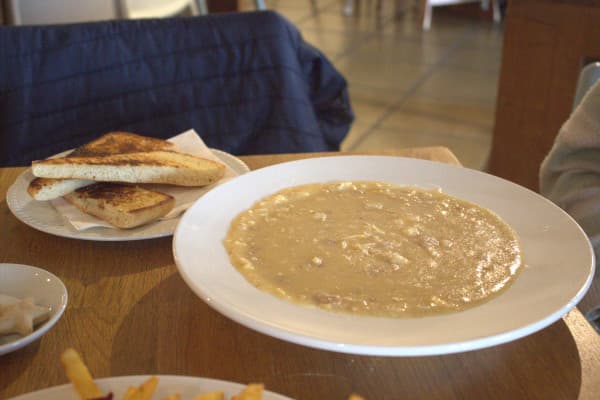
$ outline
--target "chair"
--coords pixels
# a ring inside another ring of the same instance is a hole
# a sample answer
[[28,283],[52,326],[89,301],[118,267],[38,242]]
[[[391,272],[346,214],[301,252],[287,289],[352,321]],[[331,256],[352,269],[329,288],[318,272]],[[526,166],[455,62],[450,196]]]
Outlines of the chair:
[[419,11],[422,24],[423,30],[429,30],[431,27],[433,7],[438,6],[456,4],[471,2],[480,1],[482,9],[487,10],[491,3],[493,15],[493,19],[495,23],[499,23],[501,20],[501,16],[499,0],[419,0]]
[[159,18],[176,16],[188,11],[192,15],[207,14],[205,0],[87,0],[83,1],[77,0],[8,0],[7,15],[8,22],[13,25],[38,25],[96,21],[125,18]]
[[[209,14],[210,10],[207,4],[206,0],[196,0],[197,5],[200,11],[200,15],[204,15]],[[254,2],[257,11],[263,11],[268,9],[264,0],[255,0]]]
[[[185,0],[118,0],[116,3],[118,4],[121,18],[131,19],[148,18],[162,18],[180,15],[187,11],[192,15],[199,15],[202,9],[206,10],[205,1]],[[198,3],[205,4],[199,7]]]
[[199,17],[127,20],[48,26],[10,26],[0,28],[0,165],[23,165],[82,144],[110,131],[121,130],[159,138],[167,138],[192,128],[200,134],[208,146],[234,154],[276,153],[338,150],[353,119],[345,80],[321,52],[304,42],[297,28],[274,11],[253,12],[216,14]]
[[35,25],[68,23],[86,21],[96,21],[116,18],[118,12],[114,1],[98,0],[88,0],[84,1],[72,0],[7,0],[7,19],[9,24],[14,25]]

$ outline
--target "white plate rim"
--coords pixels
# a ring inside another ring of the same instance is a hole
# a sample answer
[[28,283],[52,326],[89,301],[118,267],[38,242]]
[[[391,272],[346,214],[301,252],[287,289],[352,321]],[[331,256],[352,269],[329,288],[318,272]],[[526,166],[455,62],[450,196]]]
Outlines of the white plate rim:
[[[77,231],[64,222],[59,225],[48,225],[29,215],[23,209],[22,202],[34,201],[27,193],[26,188],[30,181],[28,177],[32,170],[28,168],[21,173],[7,191],[6,200],[8,207],[14,216],[25,224],[36,230],[53,235],[73,239],[97,241],[130,241],[151,239],[164,237],[172,235],[181,217],[155,222],[136,228],[128,230],[122,230],[115,228],[94,228],[82,231]],[[249,167],[239,158],[223,151],[211,148],[210,150],[223,162],[240,175],[250,171]],[[40,206],[48,213],[60,219],[60,217],[52,205],[47,202],[41,202]],[[68,153],[68,151],[53,156],[58,157]]]
[[68,303],[68,292],[65,285],[57,276],[50,272],[41,268],[29,265],[10,263],[0,263],[0,268],[4,267],[17,268],[25,268],[31,271],[39,273],[54,280],[56,284],[60,287],[62,296],[60,305],[56,311],[49,319],[39,326],[30,334],[19,339],[0,346],[0,356],[17,350],[28,345],[37,340],[53,327],[63,315]]
[[[198,392],[204,392],[220,390],[225,392],[225,397],[228,398],[242,389],[246,385],[234,382],[218,379],[178,375],[130,375],[95,379],[95,381],[101,389],[108,392],[112,391],[116,391],[114,398],[118,400],[120,392],[124,393],[127,388],[131,386],[138,386],[144,381],[153,376],[159,377],[159,381],[157,389],[157,394],[163,396],[167,393],[171,394],[177,391],[177,387],[183,385],[189,388],[198,387]],[[80,400],[73,388],[72,384],[69,383],[38,390],[13,397],[7,400],[37,400],[41,399],[48,400]],[[265,390],[263,396],[263,400],[291,400],[293,399],[280,394]],[[189,400],[186,396],[182,400]],[[167,389],[167,387],[172,387],[172,389]]]
[[[201,207],[202,199],[197,202],[180,222],[175,232],[173,242],[173,252],[177,267],[184,280],[195,293],[216,310],[231,319],[247,327],[280,339],[312,347],[346,353],[388,356],[412,356],[446,354],[479,349],[515,340],[540,330],[559,319],[576,305],[588,289],[591,283],[595,266],[593,251],[583,231],[572,218],[552,203],[530,190],[498,177],[470,169],[432,161],[383,156],[336,156],[317,159],[300,160],[279,164],[254,171],[243,178],[250,179],[258,175],[264,175],[270,170],[277,171],[303,168],[304,163],[329,162],[357,162],[361,160],[401,160],[416,168],[423,166],[434,167],[442,171],[468,175],[476,175],[533,196],[567,220],[578,235],[579,244],[587,249],[585,257],[590,262],[584,271],[585,277],[578,289],[561,307],[553,310],[537,320],[515,329],[497,332],[493,335],[465,340],[449,342],[436,345],[384,346],[326,339],[312,335],[305,335],[292,330],[287,330],[276,322],[258,319],[255,313],[236,310],[236,304],[227,304],[199,284],[190,273],[189,262],[185,259],[180,248],[186,225],[193,216],[195,207]],[[239,185],[239,182],[229,182],[212,195],[214,196],[234,185]],[[274,298],[273,302],[284,302]],[[265,295],[256,293],[259,297]]]

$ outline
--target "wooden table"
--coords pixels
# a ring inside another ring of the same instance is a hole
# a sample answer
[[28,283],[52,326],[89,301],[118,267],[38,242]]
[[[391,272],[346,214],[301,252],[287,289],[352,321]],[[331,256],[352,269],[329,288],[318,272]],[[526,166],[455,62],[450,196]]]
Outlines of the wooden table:
[[[595,399],[600,391],[600,339],[576,309],[562,319],[540,332],[516,341],[487,349],[452,355],[413,358],[357,356],[319,350],[288,343],[250,330],[222,316],[197,298],[178,275],[171,252],[171,238],[129,242],[93,242],[56,237],[32,229],[17,220],[2,200],[0,232],[0,262],[31,264],[52,271],[64,281],[70,293],[69,305],[62,319],[41,340],[16,352],[0,357],[0,399],[67,382],[58,361],[61,352],[70,345],[80,350],[96,377],[143,374],[171,374],[209,377],[246,383],[252,381],[264,382],[269,389],[302,400],[342,400],[351,392],[357,392],[371,400],[394,399],[559,399]],[[397,155],[425,158],[457,164],[456,158],[445,148],[397,150]],[[317,154],[242,157],[252,169],[283,161],[313,156]],[[23,168],[2,168],[0,172],[0,193],[4,200],[6,191]]]

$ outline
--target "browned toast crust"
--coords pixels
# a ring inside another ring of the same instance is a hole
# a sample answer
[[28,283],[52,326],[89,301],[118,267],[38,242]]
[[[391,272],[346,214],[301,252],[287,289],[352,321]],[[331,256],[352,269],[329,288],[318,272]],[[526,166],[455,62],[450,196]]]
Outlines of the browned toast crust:
[[30,183],[27,188],[27,192],[33,197],[39,192],[44,189],[56,183],[57,179],[47,178],[34,178]]
[[[163,205],[174,201],[173,197],[167,194],[153,191],[136,186],[123,184],[105,183],[97,183],[76,190],[77,195],[82,199],[86,199],[101,200],[104,204],[119,207],[126,206],[127,212],[134,213],[140,213],[148,209]],[[153,202],[150,206],[147,203],[150,197]]]
[[[34,161],[32,165],[42,164],[51,165],[59,165],[63,164],[74,165],[96,165],[125,166],[163,166],[175,168],[183,168],[184,166],[181,161],[188,162],[195,162],[199,159],[211,164],[217,165],[221,164],[215,161],[183,153],[164,151],[153,151],[151,152],[141,152],[122,154],[113,154],[104,156],[92,157],[72,157],[70,156],[61,158],[38,161]],[[175,156],[175,158],[169,158],[170,154]]]
[[110,132],[76,149],[67,156],[72,157],[87,157],[104,156],[114,154],[119,154],[163,150],[174,149],[174,144],[165,140],[141,136],[133,133],[116,131],[118,132]]

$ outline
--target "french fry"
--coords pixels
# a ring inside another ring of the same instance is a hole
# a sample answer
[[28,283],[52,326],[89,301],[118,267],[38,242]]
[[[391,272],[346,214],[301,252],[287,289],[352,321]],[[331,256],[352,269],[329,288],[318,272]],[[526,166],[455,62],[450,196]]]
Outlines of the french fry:
[[238,395],[234,395],[230,400],[258,400],[262,399],[262,395],[264,388],[264,384],[248,384]]
[[93,379],[88,369],[77,352],[73,348],[69,348],[61,354],[61,362],[68,378],[71,382],[82,400],[102,397],[102,394]]
[[208,392],[195,397],[191,400],[224,400],[224,393],[220,391],[215,391],[213,392]]
[[[73,385],[81,400],[88,400],[108,398],[112,398],[112,393],[104,397],[100,390],[94,381],[90,372],[78,353],[73,348],[69,348],[61,354],[61,362],[68,378]],[[129,387],[123,397],[123,400],[151,400],[156,390],[159,380],[157,376],[152,376],[144,382],[138,387]],[[243,388],[237,395],[232,396],[230,400],[261,400],[264,389],[264,384],[252,383]],[[190,400],[225,400],[223,391],[215,391],[201,394]],[[162,400],[181,400],[181,394],[175,393]],[[365,400],[361,397],[353,394],[347,400]]]
[[123,400],[131,400],[136,393],[137,393],[138,389],[134,387],[129,387],[124,395]]
[[159,380],[155,375],[150,378],[142,383],[128,400],[150,400],[155,392]]

